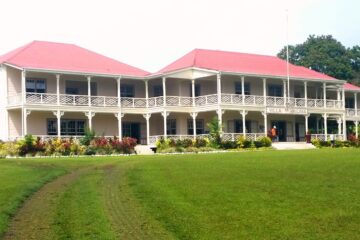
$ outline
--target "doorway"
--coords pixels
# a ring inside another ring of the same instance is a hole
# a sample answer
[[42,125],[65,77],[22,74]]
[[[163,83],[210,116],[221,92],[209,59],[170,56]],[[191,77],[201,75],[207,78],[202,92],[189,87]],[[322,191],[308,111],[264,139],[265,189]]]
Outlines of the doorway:
[[122,133],[123,137],[129,137],[137,139],[137,142],[140,143],[141,131],[140,123],[127,122],[123,122],[122,125]]
[[272,127],[275,126],[276,128],[277,137],[279,142],[286,142],[287,138],[286,137],[286,122],[284,121],[273,121],[272,123]]

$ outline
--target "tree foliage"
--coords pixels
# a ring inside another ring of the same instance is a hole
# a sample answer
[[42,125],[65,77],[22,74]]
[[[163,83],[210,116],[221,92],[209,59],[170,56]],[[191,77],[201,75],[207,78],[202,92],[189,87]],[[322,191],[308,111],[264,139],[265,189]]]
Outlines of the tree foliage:
[[[342,80],[348,80],[352,82],[359,83],[360,81],[360,46],[355,46],[351,48],[347,48],[340,42],[335,39],[330,35],[324,35],[320,36],[310,35],[307,40],[303,43],[289,46],[289,62],[293,63],[293,64],[306,67]],[[278,57],[286,60],[286,46],[278,53]]]

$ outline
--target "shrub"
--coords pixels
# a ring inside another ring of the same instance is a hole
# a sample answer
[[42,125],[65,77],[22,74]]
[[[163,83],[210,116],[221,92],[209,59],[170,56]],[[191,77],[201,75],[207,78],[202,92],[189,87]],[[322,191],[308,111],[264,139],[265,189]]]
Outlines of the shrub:
[[237,148],[238,145],[237,142],[228,140],[229,141],[222,141],[221,143],[221,147],[224,149],[233,149]]
[[261,142],[262,147],[270,147],[272,144],[272,142],[270,138],[268,137],[262,137],[257,140],[260,142]]
[[320,148],[321,146],[320,140],[316,138],[317,139],[312,139],[311,142],[315,147]]
[[82,145],[89,146],[91,142],[95,137],[96,134],[94,130],[91,130],[87,128],[86,130],[85,128],[85,132],[84,135],[80,140],[80,142]]
[[203,138],[196,138],[195,141],[194,146],[198,148],[205,147],[209,144],[208,143],[207,139]]
[[211,146],[215,148],[219,148],[221,145],[221,130],[222,126],[221,126],[220,122],[217,117],[214,117],[207,125],[209,129],[210,139]]
[[334,147],[339,148],[344,147],[344,143],[342,141],[336,140],[334,142]]
[[35,140],[32,135],[25,135],[24,139],[18,140],[16,144],[18,149],[18,153],[20,156],[24,156],[26,155],[35,153]]
[[189,138],[184,138],[186,139],[178,139],[176,142],[176,146],[179,147],[187,148],[193,146],[193,140]]

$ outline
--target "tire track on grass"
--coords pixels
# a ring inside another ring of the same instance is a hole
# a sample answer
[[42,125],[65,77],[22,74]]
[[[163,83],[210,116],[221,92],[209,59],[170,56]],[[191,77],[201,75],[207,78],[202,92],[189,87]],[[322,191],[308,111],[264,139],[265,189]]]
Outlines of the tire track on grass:
[[104,190],[105,202],[106,210],[112,224],[113,230],[116,232],[120,239],[173,239],[170,233],[163,228],[160,223],[147,214],[134,196],[133,196],[125,175],[126,171],[130,168],[129,163],[125,163],[118,166],[105,169]]
[[63,191],[81,176],[87,169],[79,169],[81,170],[76,170],[68,174],[63,175],[46,184],[31,197],[26,201],[13,218],[7,231],[3,237],[4,240],[13,240],[20,239],[18,240],[31,239],[57,239],[53,227],[56,223],[54,217],[56,213],[56,204],[54,204],[61,195]]

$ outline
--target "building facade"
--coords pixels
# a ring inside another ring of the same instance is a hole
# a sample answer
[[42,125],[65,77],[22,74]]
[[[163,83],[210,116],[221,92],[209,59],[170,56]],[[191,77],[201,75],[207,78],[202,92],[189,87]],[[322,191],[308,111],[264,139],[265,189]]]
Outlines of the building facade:
[[0,70],[1,94],[0,107],[1,139],[8,140],[19,138],[29,133],[43,138],[64,137],[78,137],[84,134],[86,128],[94,130],[98,135],[123,137],[128,136],[138,139],[138,143],[152,145],[161,137],[174,139],[204,137],[210,132],[206,124],[216,116],[223,125],[223,140],[235,140],[240,136],[253,139],[265,136],[274,125],[277,129],[277,141],[304,141],[306,133],[311,132],[313,138],[328,139],[332,133],[339,140],[345,139],[350,125],[357,129],[360,113],[357,108],[358,104],[357,94],[360,88],[345,82],[302,67],[289,65],[289,80],[287,76],[287,63],[275,57],[231,52],[196,49],[156,73],[150,73],[105,57],[74,45],[36,41],[0,57],[1,71]]

